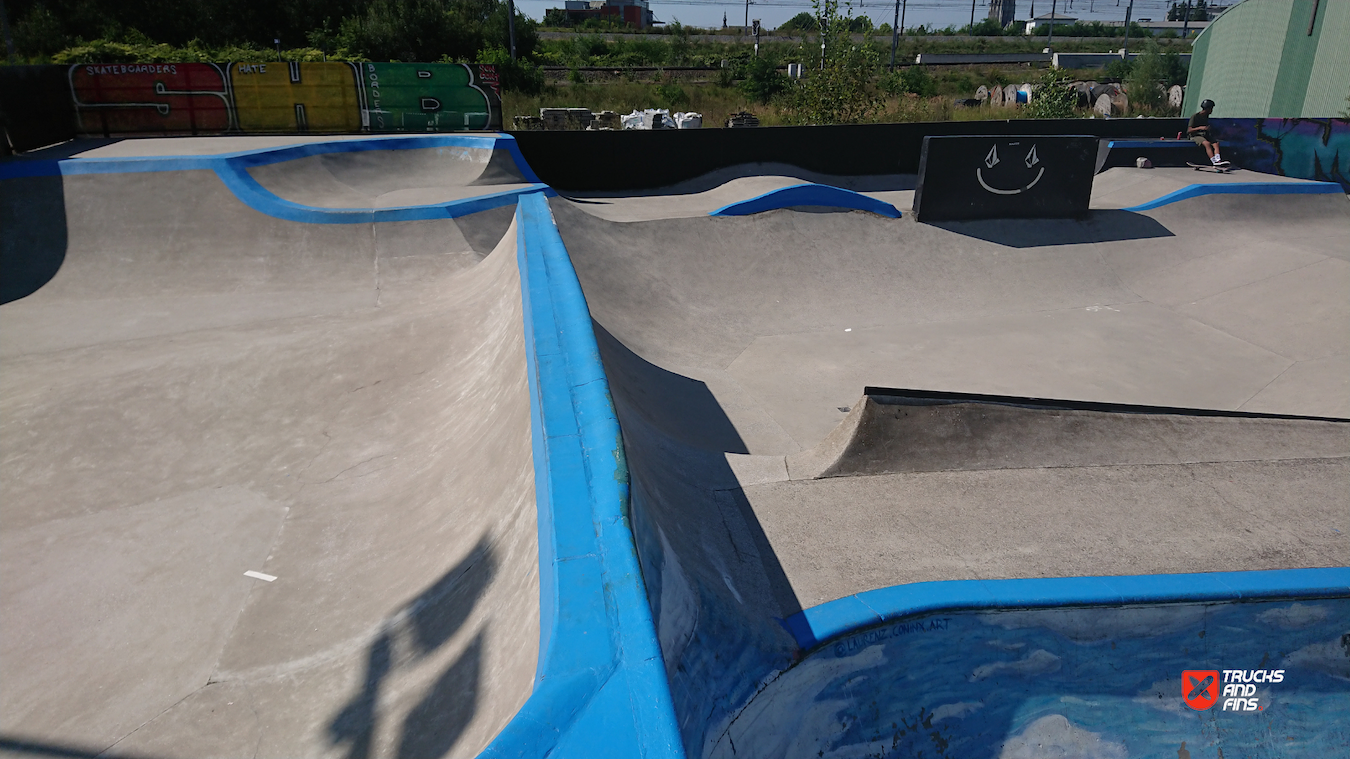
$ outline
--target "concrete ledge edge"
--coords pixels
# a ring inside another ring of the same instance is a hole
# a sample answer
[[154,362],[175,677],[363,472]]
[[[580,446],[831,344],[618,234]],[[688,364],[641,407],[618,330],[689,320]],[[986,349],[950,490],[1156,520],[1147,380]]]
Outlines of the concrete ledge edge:
[[791,615],[781,623],[791,633],[803,653],[850,634],[862,632],[871,627],[909,617],[943,612],[1097,606],[1111,607],[1142,604],[1231,602],[1350,597],[1350,567],[1175,574],[988,580],[957,580],[914,583],[867,591],[821,604]]

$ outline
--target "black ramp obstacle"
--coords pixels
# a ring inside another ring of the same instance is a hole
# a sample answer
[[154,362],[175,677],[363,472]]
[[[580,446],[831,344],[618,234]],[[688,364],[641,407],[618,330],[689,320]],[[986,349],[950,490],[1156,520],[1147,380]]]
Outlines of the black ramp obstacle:
[[1077,217],[1087,215],[1098,146],[1097,138],[1089,136],[927,136],[923,143],[913,209],[917,220],[924,222],[989,219],[1048,218]]

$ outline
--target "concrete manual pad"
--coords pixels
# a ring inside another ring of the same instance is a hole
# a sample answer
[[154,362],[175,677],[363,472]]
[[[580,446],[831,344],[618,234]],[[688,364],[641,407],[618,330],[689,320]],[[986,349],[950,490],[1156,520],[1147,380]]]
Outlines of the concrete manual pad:
[[5,475],[0,483],[0,613],[0,733],[41,753],[150,756],[475,756],[519,710],[532,690],[539,642],[539,573],[529,401],[512,209],[450,219],[385,224],[299,224],[264,216],[239,202],[210,171],[94,175],[0,181],[5,217],[63,219],[38,230],[20,254],[58,256],[59,270],[34,293],[0,306],[0,443]]
[[1200,408],[1238,409],[1290,366],[1289,360],[1153,304],[1123,303],[963,321],[921,323],[757,338],[730,366],[729,373],[758,398],[774,398],[772,415],[804,448],[815,444],[841,420],[837,407],[856,403],[863,386],[884,384],[907,388]]

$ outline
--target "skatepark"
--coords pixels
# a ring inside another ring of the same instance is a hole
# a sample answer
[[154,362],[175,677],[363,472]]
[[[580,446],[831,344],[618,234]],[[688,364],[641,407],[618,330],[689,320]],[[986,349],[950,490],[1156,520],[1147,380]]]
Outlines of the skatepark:
[[[80,140],[0,161],[4,302],[0,307],[1,575],[1,753],[14,756],[279,757],[1177,756],[1250,755],[1333,756],[1347,745],[1350,517],[1350,203],[1341,185],[1263,173],[1092,167],[1087,211],[1075,217],[916,221],[916,173],[830,174],[781,162],[732,164],[667,186],[577,190],[544,175],[508,134],[383,137],[224,137]],[[1197,711],[1183,704],[1183,670],[1284,670],[1285,683],[1260,687],[1260,714]]]

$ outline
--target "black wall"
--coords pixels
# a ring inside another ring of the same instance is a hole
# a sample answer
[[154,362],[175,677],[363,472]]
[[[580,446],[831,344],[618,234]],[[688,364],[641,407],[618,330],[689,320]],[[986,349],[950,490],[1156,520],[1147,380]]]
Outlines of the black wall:
[[1170,138],[1185,129],[1185,119],[1084,119],[947,122],[731,129],[513,132],[524,156],[541,180],[561,190],[598,191],[662,187],[721,168],[745,163],[779,162],[826,174],[851,175],[917,173],[923,138],[930,135],[1085,135],[1114,138]]
[[[26,151],[71,139],[75,136],[76,121],[70,87],[66,78],[67,66],[50,65],[46,66],[0,66],[0,126],[15,150]],[[0,144],[7,141],[0,135]]]

